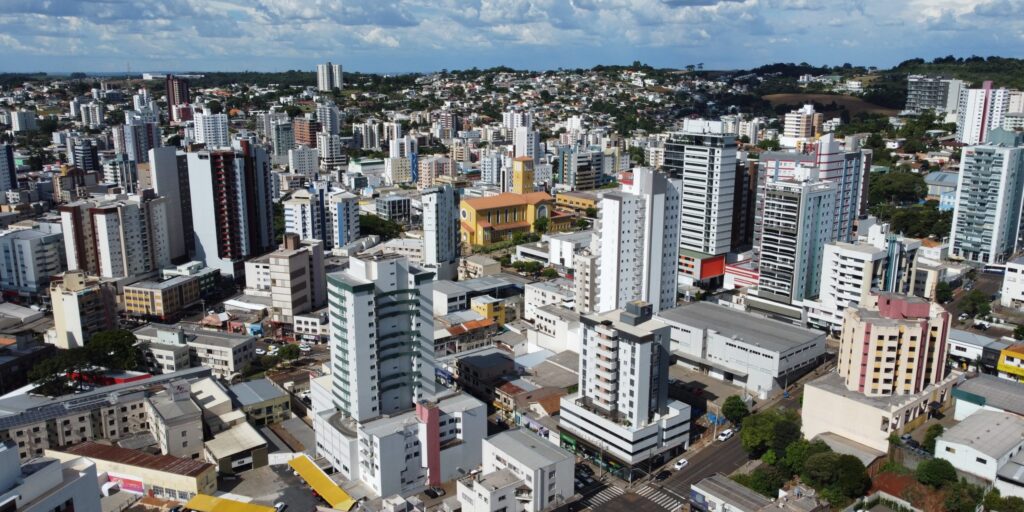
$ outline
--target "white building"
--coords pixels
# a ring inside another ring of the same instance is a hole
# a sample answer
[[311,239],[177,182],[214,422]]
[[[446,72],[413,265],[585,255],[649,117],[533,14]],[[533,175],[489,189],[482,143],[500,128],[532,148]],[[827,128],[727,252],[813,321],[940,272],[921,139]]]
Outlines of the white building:
[[271,321],[282,324],[293,324],[295,316],[317,310],[326,304],[326,286],[324,266],[323,243],[317,239],[303,239],[294,233],[286,232],[281,246],[274,252],[246,262],[246,292],[253,295],[271,297]]
[[[20,110],[10,112],[10,122],[13,133],[20,133],[38,130],[36,111]],[[96,127],[102,124],[102,103],[99,108],[100,115]]]
[[284,216],[285,232],[297,234],[303,240],[308,239],[325,240],[326,214],[322,200],[323,191],[315,189],[300,189],[291,193],[287,199],[281,202]]
[[133,331],[137,339],[159,348],[187,346],[192,360],[199,365],[210,369],[214,377],[229,380],[240,375],[247,365],[255,359],[256,337],[247,335],[201,329],[183,324],[171,325],[151,323]]
[[410,159],[405,157],[389,157],[384,160],[385,166],[384,176],[387,184],[394,185],[411,183],[413,175]]
[[45,232],[39,228],[0,232],[0,287],[6,292],[13,292],[25,297],[34,297],[47,293],[51,277],[58,275],[65,270],[65,248],[62,232]]
[[661,321],[652,319],[652,306],[641,302],[630,302],[624,310],[582,316],[583,332],[580,355],[578,392],[564,397],[560,401],[560,433],[562,445],[575,451],[586,450],[615,460],[627,469],[643,462],[657,454],[673,455],[689,446],[690,406],[668,399],[668,370],[671,362],[670,347],[671,328]]
[[962,89],[960,92],[956,123],[957,127],[956,140],[966,145],[982,144],[986,142],[991,131],[1003,126],[1005,116],[1009,110],[1010,96],[1010,91],[1004,88],[992,89],[992,81],[984,81],[981,89]]
[[648,301],[656,311],[673,306],[676,301],[676,290],[679,230],[680,202],[679,182],[647,168],[639,168],[634,171],[633,192],[617,191],[603,194],[600,203],[599,227],[596,231],[600,241],[600,267],[598,278],[600,292],[597,311],[603,312],[618,309],[633,301]]
[[344,116],[333,102],[318,102],[316,108],[316,116],[317,120],[321,125],[321,132],[331,135],[338,135],[344,120]]
[[360,227],[358,197],[348,192],[342,191],[330,193],[327,200],[327,214],[329,235],[325,237],[329,248],[340,248],[360,238]]
[[166,199],[166,206],[170,257],[174,260],[188,256],[189,248],[193,246],[193,235],[190,197],[188,193],[188,163],[186,154],[173,147],[152,148],[148,153],[149,169],[148,183],[158,195]]
[[553,304],[561,306],[572,306],[575,297],[574,286],[573,282],[567,279],[559,278],[551,281],[540,281],[527,284],[524,291],[524,311],[523,318],[528,321],[534,321],[538,310],[545,306]]
[[214,114],[208,109],[204,109],[203,113],[196,113],[194,116],[195,130],[195,139],[197,143],[203,144],[210,149],[230,147],[230,141],[228,129],[229,121],[227,114],[223,113],[218,114]]
[[685,120],[682,132],[672,133],[664,144],[664,169],[677,175],[681,179],[680,234],[680,248],[713,256],[728,253],[731,247],[733,207],[736,173],[736,136],[722,132],[722,122],[699,120]]
[[288,162],[289,170],[293,173],[302,175],[313,180],[319,171],[320,154],[318,148],[311,148],[304,146],[298,146],[288,151]]
[[543,349],[558,353],[568,350],[576,353],[580,352],[581,326],[579,313],[557,304],[550,304],[536,309],[533,314],[533,328],[527,331],[528,352],[532,352]]
[[423,190],[421,195],[423,230],[423,250],[422,265],[425,270],[433,271],[436,279],[454,280],[456,276],[459,252],[460,230],[458,215],[459,201],[455,190],[448,184]]
[[498,434],[483,441],[483,464],[481,472],[459,479],[457,486],[457,496],[465,512],[539,512],[557,507],[565,502],[575,494],[574,484],[574,455],[553,445],[548,441],[521,428]]
[[963,148],[952,228],[950,236],[953,257],[987,264],[1001,264],[1016,251],[1020,235],[1022,207],[1024,203],[1024,133],[996,129],[991,132],[985,144]]
[[317,133],[317,145],[318,155],[320,159],[320,172],[325,173],[340,171],[347,165],[348,161],[347,156],[344,152],[343,144],[340,136],[323,131]]
[[1015,414],[983,410],[979,410],[947,429],[936,439],[935,450],[935,457],[949,461],[957,470],[977,476],[989,482],[995,483],[999,470],[1024,448],[1024,418]]
[[708,302],[696,302],[691,304],[661,311],[656,318],[671,327],[671,352],[679,365],[740,386],[761,400],[783,391],[786,386],[817,365],[825,354],[825,334]]
[[1005,307],[1011,307],[1019,309],[1024,308],[1024,256],[1011,259],[1005,264],[1005,271],[1000,296],[1000,304]]
[[343,69],[341,64],[333,64],[329,61],[325,63],[317,65],[317,87],[319,91],[326,92],[330,92],[335,88],[340,89],[344,88]]
[[20,463],[17,446],[12,440],[0,444],[0,510],[26,512],[50,512],[58,510],[73,510],[77,512],[98,512],[102,510],[100,502],[99,476],[94,463],[86,458],[78,457],[66,462],[50,457],[39,457]]

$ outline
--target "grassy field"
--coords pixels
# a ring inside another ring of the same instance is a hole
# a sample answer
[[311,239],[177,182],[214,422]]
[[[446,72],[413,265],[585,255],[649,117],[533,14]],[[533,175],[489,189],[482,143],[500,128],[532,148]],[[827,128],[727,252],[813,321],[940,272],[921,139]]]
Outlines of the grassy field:
[[784,94],[775,94],[763,96],[763,99],[769,101],[772,105],[787,104],[795,105],[810,102],[815,102],[826,105],[833,102],[846,108],[851,115],[864,112],[886,115],[896,115],[899,110],[882,107],[865,101],[857,97],[846,95],[837,95],[818,93],[788,93]]

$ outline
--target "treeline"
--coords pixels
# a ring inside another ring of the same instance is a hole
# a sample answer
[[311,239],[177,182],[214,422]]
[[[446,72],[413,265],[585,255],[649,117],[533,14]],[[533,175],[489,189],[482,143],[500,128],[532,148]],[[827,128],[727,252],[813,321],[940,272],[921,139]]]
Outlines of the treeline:
[[969,82],[974,85],[980,85],[983,80],[992,80],[996,87],[1024,88],[1024,59],[992,56],[986,57],[975,56],[967,57],[955,57],[951,55],[944,57],[940,57],[928,62],[921,58],[906,60],[893,69],[904,75],[913,74],[938,75],[961,79]]

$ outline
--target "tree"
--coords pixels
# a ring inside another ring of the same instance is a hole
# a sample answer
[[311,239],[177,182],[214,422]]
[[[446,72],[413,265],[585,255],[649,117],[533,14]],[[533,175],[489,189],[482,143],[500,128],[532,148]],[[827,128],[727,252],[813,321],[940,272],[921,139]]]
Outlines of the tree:
[[298,346],[293,344],[287,344],[279,349],[278,354],[282,359],[287,360],[293,360],[298,358],[302,354]]
[[118,371],[134,370],[143,364],[142,354],[135,346],[137,340],[135,335],[131,331],[116,329],[96,333],[91,337],[89,343],[83,348],[86,352],[86,359],[91,363],[97,366],[102,366],[110,370]]
[[749,474],[743,475],[735,475],[734,480],[743,485],[767,497],[774,498],[778,496],[778,491],[790,478],[780,468],[770,465],[762,465]]
[[936,441],[939,436],[941,436],[944,431],[944,427],[940,424],[935,423],[927,428],[923,443],[923,448],[929,452],[934,453]]
[[936,301],[941,304],[947,303],[951,301],[953,297],[953,293],[952,288],[947,282],[943,281],[938,283],[936,287]]
[[872,206],[887,202],[900,205],[914,203],[924,198],[927,192],[927,187],[922,176],[908,172],[890,172],[876,176],[872,176],[869,182],[868,203]]
[[915,473],[916,479],[921,483],[935,488],[939,488],[947,484],[957,482],[957,477],[955,469],[951,463],[944,459],[935,458],[920,462]]
[[971,316],[987,316],[991,311],[991,306],[989,297],[979,290],[976,289],[969,292],[964,298],[961,303],[961,310]]
[[1013,335],[1014,339],[1019,340],[1024,340],[1024,325],[1020,325],[1014,328]]
[[803,472],[799,474],[801,478],[813,487],[818,488],[823,488],[832,483],[835,477],[835,473],[838,462],[839,454],[830,451],[813,455],[807,458],[804,464]]
[[221,103],[217,100],[212,100],[205,103],[205,107],[209,109],[212,114],[218,114],[222,113],[224,109]]
[[733,395],[727,398],[723,404],[722,409],[722,414],[727,419],[734,424],[740,424],[741,421],[750,414],[748,407],[741,397]]
[[586,208],[585,213],[586,217],[591,218],[596,218],[598,213],[598,212],[597,208],[593,207],[590,207]]
[[758,142],[757,147],[764,150],[777,151],[782,147],[777,139],[766,139]]
[[541,277],[548,279],[553,279],[558,277],[559,275],[558,271],[553,268],[549,267],[543,269],[540,274]]
[[535,232],[540,233],[547,233],[549,226],[549,219],[546,217],[540,217],[534,220],[533,227]]
[[777,454],[785,453],[787,445],[799,438],[800,424],[798,415],[795,411],[787,410],[771,409],[748,416],[742,420],[741,442],[745,450],[753,456],[759,457],[769,449],[774,449]]
[[804,439],[799,439],[789,445],[781,462],[787,467],[792,474],[802,474],[805,462],[810,456],[831,451],[827,444],[822,441],[818,440],[812,442]]
[[837,461],[836,468],[835,479],[829,487],[837,489],[842,495],[848,498],[856,498],[861,496],[867,491],[870,486],[871,481],[867,474],[865,466],[859,459],[854,456],[845,454],[839,456]]
[[399,236],[403,229],[400,224],[384,219],[375,215],[360,215],[360,234],[363,236],[376,235],[380,237],[382,241],[390,240]]

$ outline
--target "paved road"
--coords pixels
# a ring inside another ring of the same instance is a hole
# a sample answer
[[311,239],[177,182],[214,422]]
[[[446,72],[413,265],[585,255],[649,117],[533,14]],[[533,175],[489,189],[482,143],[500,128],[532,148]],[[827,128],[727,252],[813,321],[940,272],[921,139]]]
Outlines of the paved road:
[[690,485],[716,473],[729,474],[736,470],[749,460],[747,454],[743,449],[738,435],[724,442],[716,442],[690,457],[688,466],[682,470],[676,472],[663,482],[653,482],[649,485],[658,489],[663,489],[674,495],[677,499],[684,500],[689,498]]

